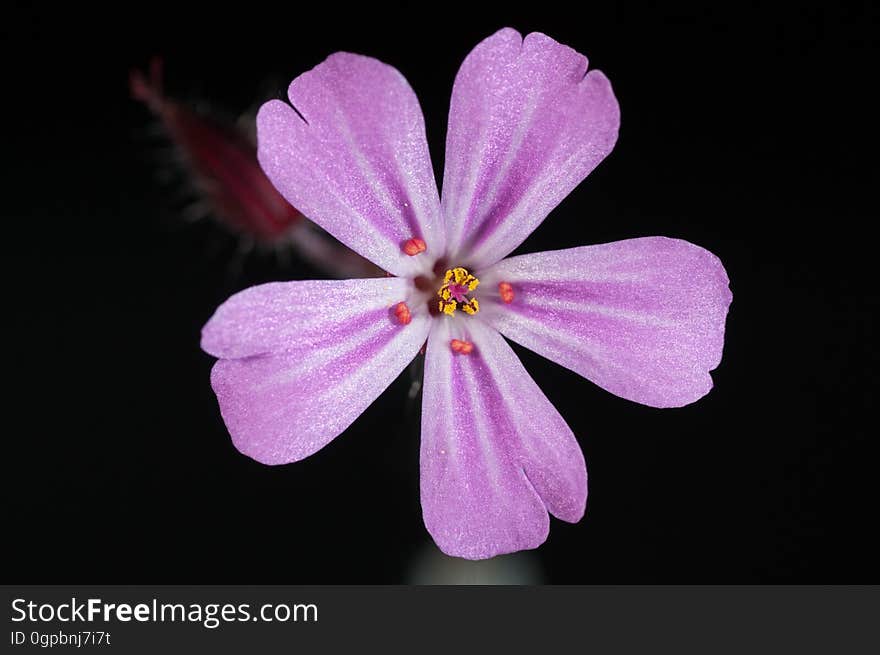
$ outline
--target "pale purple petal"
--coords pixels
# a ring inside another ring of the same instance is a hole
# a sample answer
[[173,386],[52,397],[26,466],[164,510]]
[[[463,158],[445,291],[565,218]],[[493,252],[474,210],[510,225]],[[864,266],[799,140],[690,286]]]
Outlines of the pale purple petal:
[[351,334],[378,322],[379,317],[395,318],[392,309],[412,292],[411,283],[402,278],[385,278],[276,282],[250,287],[233,295],[222,304],[203,328],[201,348],[217,358],[240,358],[289,350],[307,350],[324,343],[331,344],[344,342]]
[[482,290],[495,289],[500,282],[511,283],[515,296],[510,305],[484,295],[480,315],[509,338],[578,373],[616,395],[654,407],[677,407],[696,401],[712,388],[711,370],[719,365],[723,347],[726,315],[732,298],[728,277],[720,261],[711,252],[685,241],[660,237],[648,237],[586,247],[525,255],[506,259],[480,275]]
[[405,78],[395,69],[375,59],[349,53],[336,53],[292,82],[287,93],[294,108],[276,99],[263,105],[257,117],[258,155],[263,169],[281,194],[304,214],[349,247],[394,275],[408,275],[426,266],[427,255],[409,257],[400,250],[406,241],[417,236],[427,242],[429,252],[441,253],[445,247],[437,190],[426,142],[423,116],[416,97]]
[[612,149],[616,141],[619,122],[619,108],[607,78],[599,71],[587,72],[587,58],[541,33],[531,33],[523,39],[516,30],[505,28],[482,42],[467,56],[456,78],[451,99],[442,200],[451,259],[476,268],[494,263],[512,251],[541,223],[547,214],[587,176]]
[[[586,470],[581,450],[569,427],[526,371],[502,336],[476,319],[459,320],[439,318],[430,333],[426,355],[421,444],[421,500],[426,527],[443,553],[470,559],[481,559],[504,553],[537,547],[546,539],[549,527],[548,510],[560,519],[575,522],[583,516],[586,500]],[[470,355],[456,354],[450,347],[451,338],[468,340],[476,347]]]
[[222,358],[212,369],[211,380],[223,418],[238,450],[267,465],[297,461],[317,451],[348,427],[384,390],[410,362],[427,339],[430,321],[427,311],[413,307],[411,324],[401,325],[393,311],[407,287],[400,279],[290,282],[263,285],[238,293],[221,306],[203,330],[203,349]]

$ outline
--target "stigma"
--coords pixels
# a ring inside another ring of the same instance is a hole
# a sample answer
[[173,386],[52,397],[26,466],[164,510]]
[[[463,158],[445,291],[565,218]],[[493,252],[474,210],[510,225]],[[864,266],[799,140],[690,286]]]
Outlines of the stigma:
[[468,315],[475,315],[479,310],[479,301],[475,298],[467,296],[476,289],[479,284],[479,279],[472,275],[465,268],[457,267],[445,272],[442,285],[437,293],[439,297],[438,308],[440,312],[452,316],[459,308]]

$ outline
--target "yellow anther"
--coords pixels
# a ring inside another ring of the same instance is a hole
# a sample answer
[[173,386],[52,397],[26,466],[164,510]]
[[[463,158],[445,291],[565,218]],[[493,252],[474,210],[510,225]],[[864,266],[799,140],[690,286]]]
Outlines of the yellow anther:
[[457,304],[455,300],[441,300],[439,303],[439,310],[444,313],[450,315],[454,315],[456,310]]
[[470,315],[476,314],[479,310],[479,304],[476,299],[467,297],[469,293],[475,290],[479,284],[479,280],[462,267],[455,268],[446,270],[443,280],[443,284],[438,291],[438,295],[441,299],[438,304],[439,311],[448,315],[453,315],[459,306],[466,313]]
[[471,291],[476,285],[472,287],[470,286],[475,283],[477,284],[480,282],[464,268],[460,267],[456,267],[452,272],[456,285],[468,286]]
[[470,300],[462,304],[461,309],[466,313],[470,315],[476,314],[479,310],[479,304],[477,299],[470,299]]

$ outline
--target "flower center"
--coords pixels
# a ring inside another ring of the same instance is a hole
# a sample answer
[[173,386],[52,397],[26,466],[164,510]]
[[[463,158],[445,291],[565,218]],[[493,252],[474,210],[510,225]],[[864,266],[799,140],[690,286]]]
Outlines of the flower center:
[[439,311],[448,315],[454,315],[458,308],[470,315],[476,314],[479,310],[479,304],[476,298],[469,298],[468,295],[476,289],[479,284],[479,280],[462,267],[456,267],[445,272],[442,285],[437,293],[440,299],[438,305]]

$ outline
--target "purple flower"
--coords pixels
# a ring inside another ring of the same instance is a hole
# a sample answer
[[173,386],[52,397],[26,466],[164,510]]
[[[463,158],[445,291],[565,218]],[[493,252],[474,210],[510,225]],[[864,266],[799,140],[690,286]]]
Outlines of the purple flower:
[[726,273],[716,256],[688,242],[657,236],[502,259],[518,246],[562,199],[611,151],[618,133],[619,108],[607,78],[599,71],[586,72],[587,58],[542,34],[503,29],[479,44],[465,60],[454,82],[450,109],[442,200],[438,195],[427,148],[422,112],[411,87],[397,70],[369,57],[339,52],[290,83],[289,102],[269,101],[257,118],[259,158],[265,172],[286,199],[345,244],[395,276],[378,279],[270,283],[241,291],[223,304],[203,329],[202,349],[219,358],[210,379],[236,448],[262,463],[279,464],[305,459],[346,429],[406,367],[426,342],[421,433],[421,500],[426,527],[444,553],[473,560],[538,546],[548,537],[549,513],[567,522],[578,522],[585,510],[588,478],[582,453],[572,431],[529,375],[502,335],[574,371],[619,396],[655,407],[680,407],[705,395],[713,385],[709,372],[720,363],[726,314],[731,298]]

